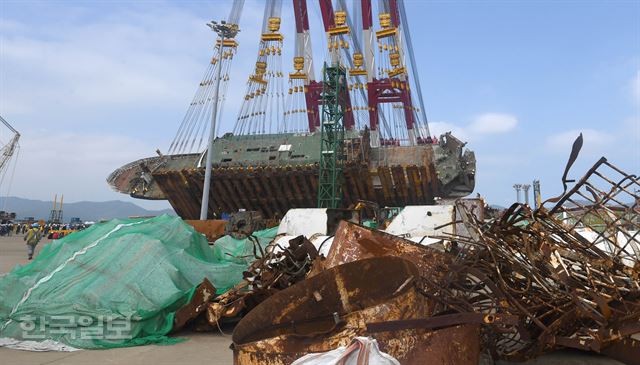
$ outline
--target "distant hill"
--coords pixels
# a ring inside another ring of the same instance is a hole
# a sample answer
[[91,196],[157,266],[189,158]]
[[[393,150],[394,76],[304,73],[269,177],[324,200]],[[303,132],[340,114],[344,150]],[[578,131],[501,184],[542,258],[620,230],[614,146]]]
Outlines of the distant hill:
[[[132,216],[145,216],[167,214],[176,215],[172,209],[156,210],[148,210],[130,202],[119,201],[96,202],[90,202],[86,201],[71,203],[64,203],[63,212],[65,222],[67,222],[73,217],[78,217],[84,221],[98,221],[102,219],[121,218],[126,218]],[[6,200],[2,199],[2,206],[6,207],[7,211],[16,213],[18,220],[27,217],[34,217],[37,219],[48,219],[54,202],[48,201],[35,200],[16,197],[8,197]]]

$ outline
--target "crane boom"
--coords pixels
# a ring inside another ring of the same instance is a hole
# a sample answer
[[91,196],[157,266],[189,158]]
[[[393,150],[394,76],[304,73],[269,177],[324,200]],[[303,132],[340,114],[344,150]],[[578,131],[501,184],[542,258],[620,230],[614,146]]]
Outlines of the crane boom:
[[5,145],[0,148],[0,174],[2,172],[13,155],[18,146],[18,142],[20,137],[20,133],[14,128],[0,115],[0,121],[14,134],[10,141]]
[[19,135],[19,132],[12,127],[1,115],[0,117],[0,121],[9,129],[14,133],[18,135]]

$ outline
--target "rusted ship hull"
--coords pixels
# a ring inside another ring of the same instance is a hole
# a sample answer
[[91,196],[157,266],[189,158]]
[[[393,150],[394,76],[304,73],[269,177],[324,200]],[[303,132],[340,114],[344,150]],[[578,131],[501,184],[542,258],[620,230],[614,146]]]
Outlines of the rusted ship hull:
[[[262,139],[248,142],[245,138],[229,137],[218,139],[215,144],[209,205],[209,216],[242,209],[259,211],[266,217],[281,217],[291,208],[315,207],[317,203],[318,177],[318,163],[314,156],[320,151],[314,148],[314,135],[304,136],[283,136],[284,140],[275,137],[266,143]],[[472,192],[475,184],[475,158],[472,152],[463,150],[464,144],[450,135],[436,145],[370,147],[367,134],[351,136],[345,147],[342,187],[343,195],[342,206],[347,207],[360,200],[372,201],[384,206],[399,206],[432,204],[435,198],[465,196]],[[202,154],[185,155],[161,156],[138,160],[115,171],[108,179],[109,184],[116,190],[140,199],[167,199],[178,215],[186,219],[199,218],[205,171]]]
[[[235,168],[218,168],[213,170],[209,209],[210,213],[234,212],[240,209],[257,210],[269,217],[281,217],[291,208],[307,208],[316,207],[316,201],[318,185],[318,167],[314,165],[293,167],[287,166]],[[343,206],[348,206],[360,200],[374,201],[384,206],[402,206],[416,204],[431,204],[442,188],[437,180],[431,177],[436,173],[424,166],[407,166],[379,167],[374,171],[370,171],[366,165],[351,165],[344,168],[343,194]],[[153,176],[179,216],[194,218],[199,217],[204,178],[204,168],[158,172]],[[375,177],[379,177],[381,181],[380,189],[374,187],[373,181]]]

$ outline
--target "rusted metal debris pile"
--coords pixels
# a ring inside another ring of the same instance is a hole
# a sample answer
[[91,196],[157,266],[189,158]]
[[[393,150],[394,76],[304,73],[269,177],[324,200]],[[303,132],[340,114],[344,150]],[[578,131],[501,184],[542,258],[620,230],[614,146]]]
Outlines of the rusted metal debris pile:
[[345,221],[340,223],[327,257],[320,256],[314,245],[302,236],[292,239],[288,247],[269,245],[245,274],[246,282],[206,304],[209,323],[215,323],[222,318],[244,315],[233,334],[234,361],[238,364],[288,364],[307,353],[328,351],[348,344],[358,335],[376,338],[382,350],[405,364],[477,364],[482,350],[496,359],[521,360],[533,358],[558,348],[574,348],[601,353],[630,364],[640,364],[640,342],[631,336],[640,334],[640,202],[638,177],[622,172],[602,158],[583,178],[559,197],[551,199],[535,212],[525,205],[513,204],[499,219],[486,223],[461,202],[456,204],[458,221],[450,223],[465,228],[437,238],[441,243],[424,246],[390,234]]
[[318,252],[314,245],[303,236],[299,236],[289,241],[289,247],[278,246],[275,242],[268,246],[266,251],[260,250],[260,245],[255,242],[254,247],[261,252],[253,252],[257,258],[243,274],[245,280],[231,290],[219,296],[208,306],[207,313],[208,322],[215,325],[221,318],[232,318],[249,312],[259,304],[277,292],[305,279],[306,275],[311,269],[312,263],[318,256]]
[[443,363],[476,364],[479,350],[479,330],[476,325],[445,326],[442,330],[411,329],[399,331],[385,330],[375,334],[369,333],[366,323],[428,317],[432,310],[432,305],[415,284],[420,273],[414,264],[399,257],[373,257],[354,261],[327,269],[298,284],[277,293],[247,314],[234,330],[233,339],[234,357],[237,364],[288,364],[310,352],[325,352],[350,343],[353,338],[364,335],[374,337],[379,343],[382,350],[405,364]]
[[239,364],[289,364],[307,353],[328,351],[349,344],[355,336],[369,336],[375,338],[383,351],[393,356],[404,364],[477,364],[480,351],[480,323],[516,323],[516,317],[502,316],[488,316],[482,313],[435,313],[437,303],[424,294],[421,278],[430,277],[444,279],[447,272],[439,270],[439,263],[451,263],[455,257],[436,248],[420,245],[396,236],[344,221],[339,226],[326,259],[320,256],[313,261],[313,266],[304,280],[277,292],[249,312],[236,327],[233,336],[234,361]]
[[603,353],[627,363],[639,363],[640,342],[630,336],[640,333],[640,213],[640,186],[638,177],[624,173],[603,158],[569,191],[547,202],[555,205],[533,211],[526,206],[517,204],[510,207],[500,219],[486,225],[476,219],[461,207],[463,220],[470,235],[442,237],[458,244],[457,258],[453,264],[441,265],[448,273],[443,281],[425,277],[425,286],[434,290],[426,291],[426,295],[439,303],[439,310],[447,310],[518,316],[517,326],[494,326],[485,331],[485,345],[496,357],[520,360],[534,357],[558,347],[567,347]]

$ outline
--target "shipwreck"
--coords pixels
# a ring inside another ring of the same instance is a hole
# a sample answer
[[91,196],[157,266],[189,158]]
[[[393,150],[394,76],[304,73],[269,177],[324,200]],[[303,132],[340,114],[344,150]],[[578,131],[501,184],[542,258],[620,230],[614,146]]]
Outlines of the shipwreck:
[[[282,217],[289,209],[322,206],[319,196],[324,190],[333,192],[329,206],[346,208],[363,199],[384,206],[401,206],[433,203],[436,198],[458,198],[470,194],[474,190],[476,163],[474,153],[465,148],[465,143],[449,133],[439,136],[431,135],[424,106],[408,21],[402,1],[384,0],[376,7],[369,1],[355,1],[351,9],[343,2],[320,1],[324,35],[312,42],[324,42],[328,51],[321,77],[317,77],[318,65],[314,60],[306,0],[293,0],[294,24],[283,24],[281,18],[281,1],[267,0],[265,6],[263,22],[255,68],[249,76],[245,95],[230,95],[231,66],[239,46],[234,38],[218,39],[214,46],[214,54],[167,152],[129,163],[115,170],[106,180],[113,189],[139,199],[168,200],[176,212],[185,219],[199,218],[204,184],[208,135],[214,108],[219,121],[228,98],[242,99],[233,131],[214,139],[211,147],[212,175],[209,197],[208,216],[212,217],[241,210],[257,211],[270,218]],[[282,70],[285,36],[282,31],[288,27],[295,31],[293,70],[287,74]],[[236,0],[226,23],[238,27],[244,1]],[[373,22],[376,9],[378,22]]]

